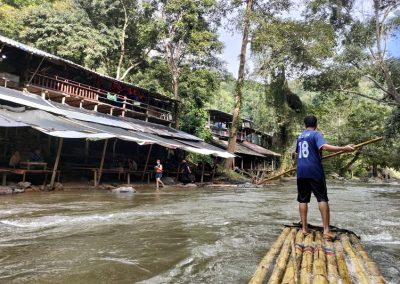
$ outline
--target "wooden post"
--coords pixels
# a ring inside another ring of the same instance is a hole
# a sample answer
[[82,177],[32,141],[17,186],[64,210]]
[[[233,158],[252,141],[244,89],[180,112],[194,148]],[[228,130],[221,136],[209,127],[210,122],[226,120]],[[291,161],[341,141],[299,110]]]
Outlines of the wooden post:
[[84,152],[85,158],[85,164],[89,163],[88,162],[89,152],[89,140],[86,140],[85,143],[85,154]]
[[56,159],[53,167],[52,178],[51,176],[50,186],[51,190],[53,188],[55,179],[57,172],[57,170],[60,158],[61,151],[63,143],[63,138],[60,138],[58,147]]
[[176,178],[178,182],[179,179],[179,175],[181,167],[181,163],[179,163],[178,166]]
[[112,157],[114,158],[115,157],[115,153],[116,149],[117,140],[115,137],[113,144]]
[[241,160],[241,169],[244,170],[244,166],[243,157]]
[[212,175],[211,182],[213,182],[216,169],[217,165],[217,159],[219,158],[215,157],[213,171]]
[[204,171],[205,165],[203,161],[202,167],[201,182],[202,183],[203,183],[204,177]]
[[143,172],[141,181],[143,182],[147,169],[150,156],[152,149],[153,144],[151,144],[149,149],[145,165]]
[[96,184],[97,187],[100,183],[101,178],[102,174],[102,172],[104,164],[105,157],[108,141],[108,139],[106,139],[104,144],[102,156],[98,175],[98,180]]

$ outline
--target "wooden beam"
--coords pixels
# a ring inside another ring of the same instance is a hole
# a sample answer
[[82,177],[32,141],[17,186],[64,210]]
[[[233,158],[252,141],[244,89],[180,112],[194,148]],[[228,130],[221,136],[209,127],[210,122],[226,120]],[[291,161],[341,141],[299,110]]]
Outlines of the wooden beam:
[[151,144],[149,149],[145,165],[143,172],[141,181],[143,182],[145,175],[145,174],[147,170],[149,160],[152,149],[153,144]]
[[50,186],[51,190],[53,188],[55,179],[57,172],[57,170],[60,158],[61,151],[63,143],[63,138],[60,138],[58,147],[56,159],[53,167],[52,178],[51,176]]
[[202,170],[201,179],[201,183],[203,183],[204,177],[204,172],[205,164],[203,161],[202,166]]
[[95,181],[95,186],[98,186],[100,183],[101,178],[102,174],[102,172],[104,165],[105,156],[107,148],[108,140],[109,139],[106,139],[104,144],[102,156],[99,170],[98,179],[99,180]]

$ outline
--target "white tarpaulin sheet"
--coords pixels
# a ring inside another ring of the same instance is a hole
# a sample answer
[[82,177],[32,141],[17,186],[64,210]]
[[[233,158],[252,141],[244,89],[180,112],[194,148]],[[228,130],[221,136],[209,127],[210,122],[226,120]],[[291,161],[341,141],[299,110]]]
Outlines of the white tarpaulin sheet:
[[150,139],[144,136],[137,132],[131,131],[121,128],[117,127],[113,127],[105,125],[95,123],[66,119],[77,125],[80,125],[92,130],[105,133],[108,133],[115,136],[116,137],[123,140],[135,142],[139,144],[140,145],[144,145],[157,143],[157,140],[154,139]]
[[38,127],[33,127],[33,128],[46,134],[52,136],[63,138],[77,138],[93,140],[100,140],[104,139],[115,138],[115,136],[110,134],[104,133],[88,133],[76,131],[51,131]]
[[58,137],[67,138],[77,138],[98,139],[102,139],[113,138],[117,136],[107,133],[98,132],[86,127],[77,125],[71,122],[64,118],[55,116],[47,112],[40,110],[33,110],[22,112],[15,112],[4,110],[0,110],[0,116],[12,121],[23,124],[25,126],[30,126],[35,129],[49,135]]
[[[117,138],[129,141],[133,141],[141,145],[155,143],[165,147],[174,149],[178,148],[187,151],[199,154],[210,155],[214,155],[225,158],[232,158],[236,156],[224,151],[216,148],[187,133],[168,127],[128,118],[120,119],[102,114],[57,103],[52,103],[39,96],[21,92],[16,90],[0,87],[0,99],[36,109],[22,112],[15,112],[4,110],[0,110],[0,114],[10,121],[3,121],[4,125],[17,125],[16,122],[23,126],[25,124],[49,135],[66,138],[76,138],[99,139]],[[186,143],[183,139],[191,139],[190,143]],[[179,141],[170,138],[178,138],[183,140]]]
[[29,125],[11,119],[0,115],[0,127],[28,127]]
[[0,86],[0,100],[3,100],[30,107],[43,110],[54,113],[59,114],[61,113],[49,102],[45,100],[40,96],[7,88]]

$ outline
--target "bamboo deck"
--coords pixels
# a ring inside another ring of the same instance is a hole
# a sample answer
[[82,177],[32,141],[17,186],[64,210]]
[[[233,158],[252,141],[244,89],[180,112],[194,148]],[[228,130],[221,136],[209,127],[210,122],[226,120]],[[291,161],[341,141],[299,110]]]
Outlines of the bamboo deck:
[[310,234],[304,237],[301,231],[298,227],[289,226],[291,227],[285,227],[270,249],[259,264],[256,271],[248,284],[265,283],[314,283],[318,284],[331,283],[366,283],[386,283],[377,265],[370,257],[363,247],[358,237],[350,231],[335,228],[340,239],[333,242],[323,240],[322,233],[318,227],[310,231]]

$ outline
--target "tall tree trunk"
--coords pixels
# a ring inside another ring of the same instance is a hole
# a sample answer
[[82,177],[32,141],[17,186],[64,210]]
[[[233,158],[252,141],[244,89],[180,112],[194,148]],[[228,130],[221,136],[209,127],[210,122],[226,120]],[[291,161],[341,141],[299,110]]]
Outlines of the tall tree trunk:
[[180,119],[180,113],[181,107],[182,105],[180,101],[179,86],[179,74],[177,73],[178,74],[173,74],[172,79],[172,85],[173,89],[174,99],[178,101],[174,109],[175,128],[178,129],[179,129]]
[[[387,87],[387,95],[393,99],[397,105],[400,105],[400,96],[393,81],[391,73],[385,59],[386,48],[387,34],[384,26],[387,18],[391,11],[395,9],[398,4],[394,3],[389,5],[382,11],[383,15],[381,19],[380,14],[380,10],[384,3],[380,0],[374,0],[374,7],[375,27],[376,45],[377,51],[376,58],[378,62],[379,66],[382,71]],[[384,48],[382,48],[382,41],[384,41]]]
[[175,58],[180,56],[176,54],[176,48],[174,48],[172,43],[171,43],[173,36],[173,34],[171,34],[169,39],[165,44],[166,61],[170,69],[172,76],[171,80],[172,88],[174,99],[178,101],[174,109],[175,128],[179,128],[181,106],[179,89],[180,73],[180,69],[178,66],[177,58]]
[[118,62],[116,78],[117,80],[121,80],[122,79],[121,76],[122,68],[124,60],[125,54],[125,43],[126,31],[128,27],[129,23],[129,19],[126,5],[125,5],[124,1],[121,0],[120,2],[123,8],[124,12],[124,23],[121,31],[120,46],[120,57]]
[[[244,77],[246,58],[247,45],[248,45],[250,29],[250,14],[253,10],[253,0],[246,0],[246,9],[244,17],[243,28],[243,34],[241,48],[240,59],[240,63],[238,73],[238,78],[236,84],[235,105],[233,110],[233,114],[232,123],[230,128],[228,146],[228,152],[234,154],[236,147],[237,132],[240,120],[240,115],[242,99],[242,90],[244,83]],[[225,169],[232,169],[234,162],[234,158],[230,158],[225,160]]]

